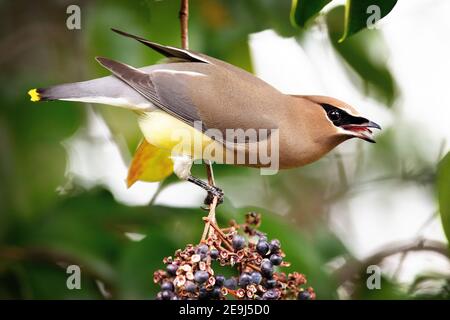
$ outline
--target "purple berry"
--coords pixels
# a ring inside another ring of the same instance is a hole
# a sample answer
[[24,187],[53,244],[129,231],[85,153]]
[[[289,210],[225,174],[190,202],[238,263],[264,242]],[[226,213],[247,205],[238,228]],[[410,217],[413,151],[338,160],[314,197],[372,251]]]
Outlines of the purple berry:
[[167,265],[166,270],[169,275],[175,276],[176,274],[177,268],[178,270],[178,265],[172,263],[172,264]]
[[258,272],[252,272],[251,275],[251,282],[258,285],[259,284],[261,283],[262,279],[262,277],[260,273]]
[[270,260],[265,259],[261,264],[261,274],[265,277],[267,278],[271,278],[273,274],[273,265],[270,261]]
[[278,291],[274,289],[270,289],[263,294],[262,299],[265,300],[273,300],[278,299],[279,295],[279,293]]
[[209,277],[209,276],[208,272],[200,270],[199,270],[195,272],[194,277],[195,281],[200,284],[201,284],[207,281]]
[[243,248],[244,248],[245,244],[245,238],[239,235],[234,235],[232,241],[232,245],[235,250],[239,250]]
[[252,279],[250,275],[247,273],[242,273],[239,279],[239,285],[242,287],[244,287],[250,284]]
[[307,291],[302,291],[298,293],[297,299],[300,300],[309,300],[311,296],[309,292]]
[[206,254],[208,253],[208,249],[209,249],[207,245],[206,244],[203,244],[199,245],[196,249],[196,253],[199,254]]
[[220,287],[224,285],[225,279],[226,278],[222,275],[217,275],[215,278],[215,285]]
[[269,251],[269,245],[267,241],[261,240],[257,243],[256,248],[257,252],[262,256],[264,257]]
[[186,291],[192,293],[196,291],[197,287],[197,285],[191,281],[187,281],[185,284],[185,287]]
[[173,296],[174,295],[172,291],[170,291],[164,290],[166,291],[162,291],[161,296],[163,300],[170,300]]
[[281,247],[280,241],[277,239],[273,239],[272,241],[271,239],[270,245],[270,249],[271,253],[278,253]]
[[281,264],[282,260],[283,260],[281,256],[276,254],[272,254],[270,257],[270,261],[273,265],[277,266]]
[[161,285],[161,290],[166,291],[172,291],[174,290],[174,286],[172,282],[166,281],[164,281]]
[[237,283],[236,279],[232,277],[233,278],[229,278],[224,281],[224,286],[229,289],[234,290],[237,288]]
[[275,287],[277,282],[275,281],[277,280],[271,279],[270,279],[266,281],[266,288],[269,289],[273,288]]
[[216,249],[211,249],[209,254],[212,260],[214,260],[218,259],[219,255],[219,251]]

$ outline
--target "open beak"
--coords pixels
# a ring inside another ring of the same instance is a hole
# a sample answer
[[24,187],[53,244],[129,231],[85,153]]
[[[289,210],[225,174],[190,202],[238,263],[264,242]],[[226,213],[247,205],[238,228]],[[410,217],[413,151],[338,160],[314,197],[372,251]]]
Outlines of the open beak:
[[373,133],[371,129],[372,128],[381,130],[381,126],[376,123],[372,121],[370,121],[360,124],[355,124],[345,125],[341,127],[344,129],[350,132],[353,136],[364,140],[375,144],[375,140],[373,138]]

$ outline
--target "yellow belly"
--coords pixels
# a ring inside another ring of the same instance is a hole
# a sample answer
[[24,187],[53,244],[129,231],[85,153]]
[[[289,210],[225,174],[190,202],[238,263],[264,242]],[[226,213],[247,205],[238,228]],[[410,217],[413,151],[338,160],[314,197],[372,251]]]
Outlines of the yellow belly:
[[188,155],[195,159],[200,159],[215,160],[210,158],[204,150],[214,148],[223,148],[221,145],[191,126],[161,110],[155,110],[155,111],[143,113],[139,116],[139,126],[146,140],[151,144],[157,147],[168,151],[173,155]]

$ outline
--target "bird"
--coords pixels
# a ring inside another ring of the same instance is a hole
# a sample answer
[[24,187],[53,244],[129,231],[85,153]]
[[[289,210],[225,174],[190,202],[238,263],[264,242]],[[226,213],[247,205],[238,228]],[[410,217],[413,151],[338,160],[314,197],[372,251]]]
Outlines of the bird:
[[[382,129],[378,124],[362,116],[354,107],[333,97],[313,95],[297,95],[285,94],[251,73],[226,62],[198,52],[159,44],[117,29],[111,29],[117,34],[134,39],[166,57],[161,63],[138,68],[104,57],[95,57],[100,64],[113,75],[91,80],[57,85],[45,88],[30,89],[29,93],[32,102],[58,100],[104,104],[133,110],[137,115],[137,121],[143,136],[130,166],[127,180],[128,188],[137,181],[161,181],[173,173],[179,178],[193,183],[206,190],[209,196],[217,197],[221,203],[224,194],[221,189],[191,175],[191,166],[197,161],[206,161],[266,169],[287,169],[301,167],[318,160],[344,141],[355,138],[374,143],[372,129]],[[263,150],[271,157],[261,157]]]

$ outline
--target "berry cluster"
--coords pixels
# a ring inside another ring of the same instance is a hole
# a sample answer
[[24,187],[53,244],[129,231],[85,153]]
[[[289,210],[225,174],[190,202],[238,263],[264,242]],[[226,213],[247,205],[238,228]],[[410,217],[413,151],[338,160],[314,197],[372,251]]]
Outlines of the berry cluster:
[[[206,240],[195,246],[190,244],[183,250],[179,249],[175,253],[174,257],[167,257],[163,260],[166,265],[165,270],[158,270],[154,272],[154,282],[160,284],[161,290],[157,295],[157,299],[168,300],[187,299],[191,300],[200,299],[226,299],[228,295],[238,299],[274,300],[281,299],[291,299],[308,300],[315,299],[315,294],[312,288],[301,288],[307,283],[304,275],[296,272],[288,274],[276,271],[279,267],[290,266],[284,259],[285,255],[281,248],[281,241],[274,239],[269,241],[265,234],[257,230],[261,222],[261,218],[259,214],[253,212],[246,215],[246,221],[241,226],[234,221],[230,221],[230,227],[222,229],[215,224],[211,223],[211,232]],[[227,278],[214,272],[213,265],[235,267],[239,275]],[[247,237],[239,234],[240,229]]]

